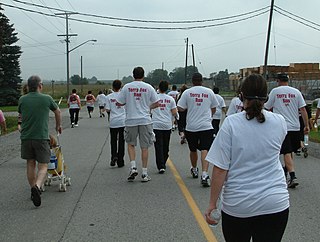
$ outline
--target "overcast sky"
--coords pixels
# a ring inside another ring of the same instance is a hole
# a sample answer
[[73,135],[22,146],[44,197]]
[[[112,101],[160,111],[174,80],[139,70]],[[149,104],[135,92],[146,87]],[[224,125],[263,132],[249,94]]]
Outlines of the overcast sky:
[[[90,39],[98,40],[95,44],[88,43],[78,48],[70,53],[70,75],[80,74],[80,56],[83,56],[83,68],[84,76],[90,78],[94,76],[101,80],[110,80],[130,75],[134,66],[143,66],[146,73],[162,66],[169,72],[176,67],[185,67],[185,39],[189,37],[189,44],[194,46],[196,64],[200,72],[206,77],[211,73],[227,69],[231,72],[238,72],[240,68],[258,66],[263,65],[269,12],[257,17],[236,23],[215,27],[187,30],[151,30],[122,28],[82,23],[70,20],[69,25],[70,33],[77,33],[78,37],[71,37],[70,49]],[[270,5],[271,0],[217,0],[213,1],[207,0],[188,1],[184,0],[56,0],[20,0],[27,2],[76,12],[123,18],[147,20],[166,20],[171,21],[211,19],[236,15],[256,10]],[[20,39],[18,43],[22,48],[21,64],[22,78],[26,79],[33,74],[39,74],[43,79],[66,80],[66,68],[65,41],[56,34],[65,34],[65,21],[54,17],[47,17],[13,8],[2,6],[5,14],[16,29]],[[320,27],[316,26],[318,30],[309,28],[275,12],[270,45],[269,64],[284,65],[295,62],[319,62],[320,52]],[[285,10],[314,22],[320,25],[320,14],[314,9],[320,9],[320,0],[275,0],[275,4]],[[164,24],[127,22],[73,15],[70,17],[99,22],[134,26],[157,27],[181,27],[217,24],[213,22],[182,24]],[[11,0],[1,0],[2,3],[34,10],[50,14],[58,12],[25,5]],[[187,63],[192,64],[191,47]],[[233,19],[218,22],[224,23]]]

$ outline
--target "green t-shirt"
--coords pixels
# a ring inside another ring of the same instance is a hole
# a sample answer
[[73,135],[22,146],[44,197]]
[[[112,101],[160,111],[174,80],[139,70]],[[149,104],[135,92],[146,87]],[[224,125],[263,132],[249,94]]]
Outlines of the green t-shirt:
[[21,131],[21,140],[38,139],[43,139],[48,140],[49,138],[48,130],[49,112],[50,110],[55,111],[58,107],[54,101],[51,96],[39,93],[40,92],[29,92],[29,93],[19,98],[18,111],[22,118]]

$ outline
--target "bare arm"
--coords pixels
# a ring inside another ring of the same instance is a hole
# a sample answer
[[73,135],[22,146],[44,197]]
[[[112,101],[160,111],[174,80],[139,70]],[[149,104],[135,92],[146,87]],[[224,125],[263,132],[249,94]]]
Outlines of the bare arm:
[[61,120],[61,112],[59,108],[54,111],[56,124],[56,131],[60,134],[62,133]]
[[158,107],[159,107],[159,102],[156,102],[150,105],[150,109],[154,109]]
[[305,125],[304,130],[304,134],[308,134],[310,131],[308,119],[308,117],[305,107],[301,107],[303,108],[300,108],[300,110],[304,123],[304,127]]
[[183,112],[187,109],[183,109],[182,107],[178,106],[177,109],[178,107],[178,111]]
[[212,108],[211,107],[211,111],[212,115],[211,116],[215,114],[216,111],[216,107]]
[[210,197],[209,206],[205,213],[206,221],[210,224],[216,223],[210,218],[210,213],[213,212],[211,211],[217,208],[216,204],[219,197],[224,183],[228,172],[227,170],[224,170],[218,167],[214,166],[212,172],[212,177],[211,192]]
[[177,108],[173,108],[172,110],[171,108],[171,112],[174,117],[177,117]]

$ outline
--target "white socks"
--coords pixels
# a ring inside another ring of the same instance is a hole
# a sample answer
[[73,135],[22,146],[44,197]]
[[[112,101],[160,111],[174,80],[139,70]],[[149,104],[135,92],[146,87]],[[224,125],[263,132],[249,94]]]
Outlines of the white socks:
[[132,160],[134,161],[129,162],[131,163],[131,168],[136,168],[137,166],[136,165],[136,161]]

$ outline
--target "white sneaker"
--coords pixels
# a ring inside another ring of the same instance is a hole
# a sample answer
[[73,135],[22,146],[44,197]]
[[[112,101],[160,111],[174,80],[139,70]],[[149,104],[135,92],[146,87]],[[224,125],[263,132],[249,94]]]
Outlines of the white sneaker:
[[151,178],[147,175],[149,174],[142,174],[141,178],[141,182],[147,182],[151,180]]
[[138,168],[130,168],[129,176],[128,176],[127,180],[130,182],[132,182],[138,174],[137,169]]
[[80,125],[76,124],[75,123],[75,127],[78,127]]

